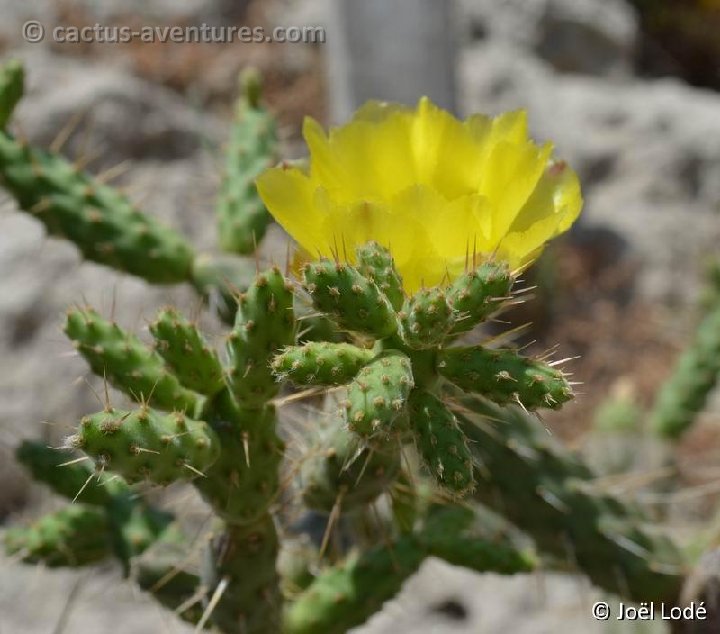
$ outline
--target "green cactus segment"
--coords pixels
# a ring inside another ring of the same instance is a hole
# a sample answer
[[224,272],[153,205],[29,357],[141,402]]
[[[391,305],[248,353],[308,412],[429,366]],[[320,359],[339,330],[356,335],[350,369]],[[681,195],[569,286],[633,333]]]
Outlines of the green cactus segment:
[[238,312],[233,330],[228,339],[228,351],[230,359],[229,383],[236,398],[244,407],[261,407],[269,399],[277,394],[279,387],[272,375],[270,363],[275,354],[281,349],[294,342],[293,297],[291,287],[279,270],[275,268],[259,275],[246,293],[240,296]]
[[16,200],[19,207],[41,221],[51,235],[71,241],[87,259],[140,277],[153,284],[174,284],[190,280],[194,255],[191,246],[177,233],[135,209],[130,201],[118,191],[95,180],[89,175],[80,171],[61,157],[20,144],[6,133],[0,131],[0,183]]
[[370,242],[357,248],[356,253],[358,271],[369,280],[373,281],[388,299],[393,308],[397,311],[401,310],[405,299],[401,277],[395,268],[393,259],[389,250],[375,242]]
[[705,317],[697,329],[694,339],[678,361],[670,377],[660,390],[651,415],[652,425],[658,434],[667,438],[679,438],[691,427],[698,414],[704,407],[711,391],[717,383],[720,372],[720,300]]
[[6,552],[10,555],[19,555],[25,563],[43,564],[50,567],[68,566],[77,567],[99,562],[112,554],[112,542],[107,518],[105,512],[97,507],[78,504],[69,505],[57,512],[46,515],[28,527],[10,529],[5,534],[4,539]]
[[142,590],[151,594],[155,600],[168,609],[174,611],[181,619],[194,625],[201,620],[204,610],[204,602],[206,596],[199,576],[180,569],[176,565],[142,561],[138,564],[135,580]]
[[400,443],[389,443],[376,448],[365,446],[363,441],[340,425],[333,425],[322,432],[310,450],[307,458],[303,461],[300,474],[301,486],[303,500],[308,507],[323,512],[330,512],[336,505],[344,511],[358,508],[371,502],[388,490],[399,471],[400,465]]
[[519,402],[529,411],[542,407],[556,409],[573,397],[572,389],[562,373],[542,362],[520,356],[513,350],[490,350],[479,346],[453,348],[441,351],[438,357],[438,367],[441,374],[465,391],[480,394],[499,404]]
[[[202,580],[208,589],[208,596],[223,590],[210,618],[221,632],[244,634],[280,634],[282,630],[282,600],[279,577],[275,567],[279,546],[274,520],[269,514],[265,514],[251,527],[228,526],[213,539],[207,554]],[[218,589],[221,583],[225,589]]]
[[173,308],[166,308],[160,312],[155,322],[150,325],[150,330],[156,342],[156,349],[182,385],[203,395],[213,396],[224,387],[223,369],[215,351],[210,348],[197,328]]
[[233,525],[249,525],[258,521],[275,501],[279,485],[279,468],[284,449],[283,443],[276,435],[276,419],[275,410],[271,405],[261,409],[251,409],[235,413],[232,420],[211,421],[221,440],[222,450],[219,458],[206,472],[207,477],[198,479],[193,483],[219,516]]
[[310,296],[316,309],[335,317],[342,328],[352,331],[362,332],[380,338],[388,337],[396,332],[398,328],[397,316],[388,299],[375,283],[351,266],[326,259],[306,264],[303,270],[304,287]]
[[138,402],[146,400],[159,409],[195,412],[199,404],[199,396],[181,386],[177,379],[167,371],[164,360],[135,336],[122,330],[117,324],[104,320],[94,309],[87,308],[68,311],[65,327],[65,332],[96,375],[103,378]]
[[100,468],[106,467],[120,474],[130,483],[147,480],[164,486],[180,479],[191,479],[202,475],[217,459],[220,448],[218,438],[206,423],[190,419],[181,413],[165,414],[145,407],[134,411],[124,411],[111,408],[83,418],[76,434],[68,439],[68,445],[82,450],[94,459]]
[[80,503],[103,506],[111,502],[115,496],[129,493],[129,488],[121,479],[102,473],[96,473],[89,460],[82,462],[73,462],[73,456],[64,451],[49,447],[40,442],[24,440],[16,450],[15,455],[18,461],[30,470],[34,480],[47,485],[55,492],[70,500],[74,500]]
[[610,496],[592,491],[594,473],[570,455],[553,446],[549,437],[538,421],[515,407],[498,407],[479,397],[461,397],[455,408],[462,428],[469,440],[477,470],[478,486],[475,491],[475,499],[503,515],[533,537],[539,549],[580,569],[599,587],[634,601],[677,601],[685,573],[682,557],[668,540],[642,528],[645,518],[635,509]]
[[510,294],[514,281],[506,265],[493,263],[484,263],[474,270],[457,278],[447,291],[448,304],[459,314],[452,331],[456,334],[469,331],[486,319],[506,302]]
[[[531,571],[534,565],[532,558],[505,545],[487,542],[453,533],[449,535],[444,523],[434,525],[416,534],[401,537],[392,543],[351,557],[346,561],[323,572],[286,612],[285,634],[343,634],[353,627],[360,625],[381,609],[383,604],[398,594],[404,581],[415,572],[427,556],[449,556],[455,563],[477,571],[509,574]],[[464,551],[468,556],[462,557]]]
[[347,398],[344,404],[348,426],[354,432],[366,439],[379,435],[385,438],[398,430],[397,422],[402,420],[402,415],[406,410],[406,403],[414,382],[411,364],[409,358],[398,351],[389,351],[361,369],[348,387]]
[[429,348],[439,345],[446,338],[454,323],[454,311],[450,308],[443,290],[438,288],[426,290],[421,290],[406,302],[401,314],[402,334],[404,342],[412,348]]
[[465,435],[459,427],[456,419],[443,402],[429,392],[416,389],[411,396],[409,406],[412,426],[419,451],[427,467],[441,487],[452,494],[459,497],[466,495],[474,488],[473,467],[472,457]]
[[255,180],[261,172],[272,165],[277,159],[277,133],[275,119],[260,104],[260,78],[255,74],[245,74],[241,81],[243,93],[238,102],[226,154],[226,161],[217,204],[220,246],[227,251],[243,254],[252,253],[265,235],[267,227],[272,220],[257,192]]
[[5,128],[12,115],[15,107],[23,95],[24,91],[24,70],[20,60],[12,59],[7,62],[0,67],[0,130]]
[[272,365],[273,371],[279,380],[288,380],[298,385],[324,385],[328,386],[345,384],[353,379],[361,369],[373,359],[374,355],[372,351],[359,348],[350,344],[338,343],[311,342],[301,346],[295,346],[287,348],[273,360]]

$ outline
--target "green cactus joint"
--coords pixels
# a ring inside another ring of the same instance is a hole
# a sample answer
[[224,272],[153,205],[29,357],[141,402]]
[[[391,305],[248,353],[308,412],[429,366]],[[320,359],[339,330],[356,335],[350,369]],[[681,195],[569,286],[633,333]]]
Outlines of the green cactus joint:
[[401,278],[394,266],[394,262],[389,250],[375,242],[370,242],[360,246],[356,249],[357,269],[366,278],[374,282],[388,299],[393,308],[397,311],[401,310],[405,299]]
[[319,511],[330,512],[335,506],[346,511],[358,508],[371,502],[387,490],[397,475],[400,467],[400,443],[388,443],[378,447],[371,447],[338,423],[322,431],[312,446],[309,457],[303,461],[300,476],[302,499],[308,507]]
[[324,385],[328,386],[345,384],[354,378],[360,370],[372,360],[374,356],[373,351],[359,348],[353,345],[342,343],[311,342],[301,346],[294,346],[287,348],[274,358],[272,365],[273,371],[278,380],[287,380],[298,385]]
[[398,318],[389,301],[376,284],[349,265],[325,259],[306,264],[303,269],[304,288],[309,294],[316,308],[320,311],[333,316],[341,327],[351,331],[361,332],[380,338],[394,334],[398,328]]
[[293,296],[291,287],[278,269],[274,268],[259,275],[255,281],[239,299],[239,307],[234,327],[228,339],[227,346],[231,365],[228,378],[235,396],[245,407],[260,407],[269,399],[277,394],[279,387],[275,381],[270,368],[271,359],[281,349],[293,342],[294,333]]
[[180,384],[176,377],[168,371],[162,357],[150,349],[135,336],[122,330],[119,326],[104,319],[93,309],[87,308],[68,311],[64,332],[75,344],[78,351],[86,360],[95,374],[101,377],[139,402],[146,400],[158,409],[196,412],[200,406],[200,397]]
[[449,306],[444,291],[438,287],[433,289],[421,290],[406,302],[400,315],[402,327],[402,337],[406,344],[412,348],[428,348],[435,347],[442,343],[449,333],[455,322],[453,309]]
[[691,343],[678,361],[670,377],[661,388],[651,413],[651,425],[660,436],[673,439],[682,436],[692,425],[697,415],[704,407],[710,393],[717,383],[720,375],[720,302],[719,300],[701,322]]
[[456,334],[469,331],[503,306],[509,297],[514,280],[506,264],[488,262],[482,264],[474,270],[458,277],[447,291],[447,299],[449,304],[459,314],[451,331]]
[[197,328],[173,308],[166,308],[160,312],[155,322],[149,326],[156,343],[155,348],[182,385],[194,391],[207,396],[213,396],[224,387],[223,369],[215,351],[210,348]]
[[4,129],[7,125],[17,104],[24,93],[24,69],[20,61],[15,59],[12,59],[0,66],[0,130]]
[[26,563],[40,563],[50,567],[77,567],[98,562],[112,554],[112,543],[107,517],[104,511],[94,506],[74,504],[65,507],[56,512],[44,516],[28,527],[10,529],[5,534],[4,539],[6,551],[9,555],[20,554]]
[[284,443],[277,437],[275,429],[275,410],[270,404],[260,409],[249,409],[238,413],[233,421],[214,421],[214,426],[221,440],[220,458],[205,472],[206,477],[195,480],[194,484],[208,503],[212,505],[216,513],[230,524],[247,526],[255,523],[267,513],[279,487],[279,468],[284,450]]
[[[361,624],[381,609],[384,603],[397,595],[404,581],[415,572],[426,557],[436,553],[450,556],[457,564],[481,572],[495,572],[501,575],[532,571],[536,563],[534,558],[507,545],[487,542],[457,534],[454,517],[449,525],[442,521],[429,522],[426,527],[413,534],[401,536],[388,545],[353,554],[344,561],[323,571],[287,610],[285,622],[285,634],[343,634],[353,627]],[[467,552],[467,557],[462,557],[462,552]]]
[[440,373],[463,390],[480,394],[499,404],[515,402],[522,404],[528,411],[542,407],[556,409],[573,397],[572,389],[561,372],[542,362],[520,356],[513,350],[491,350],[478,346],[446,349],[439,353],[438,366]]
[[104,506],[110,503],[116,496],[129,493],[129,488],[121,479],[105,474],[96,474],[95,470],[85,462],[74,462],[72,457],[67,452],[49,447],[38,441],[24,440],[16,450],[15,455],[18,461],[29,470],[35,480],[46,484],[55,492],[70,500],[85,504]]
[[429,470],[442,488],[454,496],[463,497],[473,490],[475,486],[472,457],[465,435],[459,427],[455,417],[440,399],[428,392],[421,390],[414,390],[410,398],[410,411],[413,429],[420,454]]
[[[279,547],[277,533],[272,516],[267,514],[254,525],[249,527],[228,526],[214,538],[207,553],[203,578],[211,596],[222,583],[225,587],[211,616],[213,623],[223,632],[235,632],[245,634],[279,634],[282,630],[282,597],[280,591],[280,582],[276,568],[276,560]],[[233,580],[231,584],[223,580]]]
[[0,170],[3,187],[15,198],[20,209],[32,215],[43,223],[50,235],[66,239],[74,243],[83,255],[88,259],[140,277],[153,284],[172,284],[190,281],[194,254],[190,245],[177,233],[137,210],[128,199],[116,190],[95,180],[89,175],[80,171],[62,157],[23,145],[4,132],[0,131]]
[[634,507],[626,505],[615,498],[593,491],[594,473],[575,457],[555,447],[539,422],[516,407],[499,407],[478,396],[460,396],[453,406],[462,430],[469,439],[478,482],[474,495],[475,500],[498,512],[532,536],[540,550],[578,567],[598,586],[610,592],[639,601],[677,602],[683,581],[684,567],[681,556],[668,539],[642,528],[647,519]]
[[408,357],[397,351],[388,351],[361,369],[348,387],[346,400],[344,404],[347,423],[351,430],[366,439],[378,436],[384,439],[400,431],[397,423],[402,421],[408,397],[414,385],[411,363]]
[[180,479],[191,479],[204,476],[204,472],[218,459],[219,442],[214,432],[206,423],[193,420],[179,412],[166,414],[144,407],[135,411],[126,411],[109,408],[104,411],[83,418],[77,433],[67,440],[69,447],[81,449],[96,460],[99,468],[110,468],[120,474],[130,483],[146,480],[161,485],[166,485]]
[[258,72],[246,71],[240,79],[242,94],[237,103],[235,116],[226,153],[226,162],[217,203],[218,231],[221,248],[227,251],[242,254],[252,253],[263,238],[272,219],[258,194],[255,181],[258,175],[277,161],[277,132],[274,118],[261,104],[261,84]]

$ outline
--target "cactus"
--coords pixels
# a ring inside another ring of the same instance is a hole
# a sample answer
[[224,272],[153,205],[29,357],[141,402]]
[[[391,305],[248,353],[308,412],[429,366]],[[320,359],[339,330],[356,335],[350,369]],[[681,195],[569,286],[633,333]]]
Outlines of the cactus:
[[362,349],[350,344],[322,342],[310,342],[300,347],[290,347],[273,359],[272,364],[273,371],[279,380],[288,380],[298,385],[324,385],[328,386],[345,384],[354,378],[362,368],[374,358],[372,351]]
[[478,346],[454,348],[441,352],[438,365],[442,375],[464,390],[479,392],[494,402],[501,404],[516,402],[531,410],[541,407],[556,409],[572,398],[572,391],[562,373],[541,362],[521,357],[511,350],[487,350]]
[[136,411],[124,411],[110,408],[82,419],[77,433],[69,438],[67,442],[71,447],[82,450],[90,456],[95,458],[99,468],[107,467],[120,474],[129,483],[147,480],[161,485],[168,484],[179,478],[195,478],[216,461],[220,450],[218,438],[206,423],[189,419],[183,413],[164,414],[144,407]]
[[451,509],[437,517],[429,517],[425,526],[410,534],[399,537],[391,544],[351,555],[344,561],[326,570],[317,577],[290,608],[286,620],[286,634],[310,634],[316,632],[342,634],[352,627],[363,623],[387,601],[398,593],[404,580],[416,571],[427,556],[434,555],[477,571],[511,574],[533,570],[535,562],[531,555],[519,551],[508,544],[487,542],[477,538],[463,535],[464,526],[458,531],[456,514]]
[[[7,549],[12,552],[29,548],[25,561],[41,561],[52,566],[80,566],[113,556],[118,558],[127,575],[131,560],[159,540],[172,539],[172,533],[169,528],[174,518],[169,514],[150,507],[140,498],[136,498],[128,484],[116,475],[111,475],[103,468],[97,472],[88,465],[89,460],[78,462],[63,451],[48,447],[39,442],[25,441],[16,450],[16,457],[31,473],[36,480],[48,486],[56,493],[77,504],[39,519],[26,543],[21,531],[8,533]],[[67,510],[77,507],[83,510],[78,513]],[[82,531],[81,539],[76,535]]]
[[101,510],[94,507],[77,504],[64,507],[55,513],[45,515],[34,524],[24,528],[12,529],[5,534],[5,544],[8,555],[21,554],[25,563],[41,563],[50,567],[66,566],[77,567],[97,562],[109,556],[112,551],[112,546],[106,514]]
[[110,383],[136,400],[145,400],[159,408],[170,411],[196,412],[200,403],[200,397],[182,386],[176,377],[167,369],[161,356],[146,346],[135,336],[122,330],[117,324],[107,321],[91,308],[70,310],[67,315],[65,333],[74,343],[78,351],[86,360],[95,374],[107,379]]
[[0,130],[4,129],[11,117],[15,107],[21,98],[24,92],[24,69],[21,63],[17,60],[10,60],[0,67]]
[[226,251],[242,254],[252,253],[263,238],[271,218],[259,196],[254,181],[262,171],[276,161],[277,133],[274,119],[261,104],[261,79],[257,71],[248,68],[240,77],[241,95],[236,106],[235,118],[226,152],[226,163],[217,205],[218,229],[221,247]]
[[[562,373],[542,361],[524,358],[511,350],[490,350],[478,346],[461,348],[447,346],[459,332],[496,312],[509,297],[513,281],[505,266],[485,263],[456,279],[447,294],[439,290],[421,290],[403,301],[402,310],[397,310],[377,284],[396,290],[401,281],[388,250],[374,243],[357,248],[358,267],[325,259],[305,265],[302,279],[317,311],[362,338],[358,346],[318,344],[287,347],[272,363],[277,376],[300,385],[345,385],[344,416],[348,428],[371,446],[410,441],[417,446],[437,484],[453,496],[466,494],[474,487],[467,440],[442,402],[442,382],[451,381],[469,393],[477,392],[499,403],[518,402],[528,409],[557,408],[572,397],[572,389]],[[370,352],[368,338],[375,343]]]
[[131,202],[116,190],[93,179],[59,156],[24,145],[5,132],[0,132],[0,168],[3,186],[17,201],[20,208],[42,222],[51,235],[72,241],[87,259],[110,266],[157,284],[171,284],[191,280],[193,251],[189,244],[178,234],[134,208]]
[[178,311],[172,308],[167,308],[160,312],[155,322],[149,327],[156,343],[156,350],[182,385],[195,392],[210,397],[218,393],[224,386],[223,369],[216,352],[210,348],[195,325],[186,320]]
[[642,527],[646,520],[639,511],[610,496],[593,491],[592,482],[594,475],[582,462],[554,447],[539,423],[517,408],[496,406],[481,397],[461,395],[451,404],[461,426],[470,441],[478,482],[474,495],[475,499],[499,512],[531,535],[540,549],[559,559],[579,567],[594,583],[608,591],[639,601],[677,601],[683,580],[684,567],[681,555],[668,540]]
[[[75,567],[115,558],[128,576],[157,601],[197,627],[232,634],[342,633],[372,617],[430,555],[481,572],[515,573],[532,570],[539,562],[521,541],[484,529],[489,512],[476,503],[495,509],[535,539],[538,549],[555,563],[571,560],[599,586],[635,600],[675,600],[682,578],[682,563],[672,545],[643,528],[643,516],[622,502],[593,491],[591,470],[573,457],[550,447],[523,410],[559,407],[573,396],[566,376],[551,363],[480,345],[457,347],[455,341],[508,305],[516,280],[508,265],[487,253],[458,272],[455,259],[439,285],[422,289],[422,275],[405,286],[389,248],[373,241],[341,254],[336,243],[333,259],[306,260],[297,285],[275,266],[259,273],[255,259],[195,252],[183,237],[134,208],[128,199],[54,153],[26,146],[6,130],[0,132],[0,178],[20,207],[44,223],[50,234],[70,240],[89,259],[158,284],[189,283],[231,328],[219,353],[197,325],[174,308],[164,308],[150,325],[151,345],[88,307],[69,310],[64,330],[94,374],[121,390],[135,404],[116,407],[108,402],[102,411],[83,417],[61,452],[28,441],[18,449],[18,458],[40,482],[74,503],[29,525],[6,531],[6,550],[28,563]],[[217,207],[221,249],[246,255],[261,240],[270,219],[253,180],[276,156],[275,121],[260,104],[258,77],[246,74]],[[171,515],[147,504],[138,492],[146,483],[163,486],[182,481],[197,489],[214,516],[201,565],[187,570],[178,552],[158,553],[167,545],[187,546]],[[309,397],[307,434],[289,417],[280,431],[278,410],[285,404]],[[0,121],[4,125],[18,97],[7,66],[0,74]],[[322,520],[325,536],[315,544],[290,511],[307,509]],[[562,164],[549,166],[552,179],[569,176]],[[324,397],[323,417],[312,409]],[[342,531],[327,549],[332,531]]]
[[679,359],[670,377],[660,389],[650,416],[653,427],[660,436],[672,439],[680,437],[688,430],[704,406],[711,391],[717,383],[720,372],[720,302],[715,302],[698,327],[692,342]]

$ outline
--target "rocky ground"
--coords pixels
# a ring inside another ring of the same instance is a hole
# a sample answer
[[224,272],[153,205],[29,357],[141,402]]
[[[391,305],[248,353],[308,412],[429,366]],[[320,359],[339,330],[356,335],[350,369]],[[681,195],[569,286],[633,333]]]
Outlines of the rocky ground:
[[[540,297],[551,307],[538,335],[541,344],[560,341],[571,354],[584,354],[576,370],[589,395],[564,417],[548,423],[571,439],[588,427],[579,422],[619,375],[630,377],[642,395],[650,395],[693,326],[693,306],[701,287],[704,258],[717,251],[720,229],[720,94],[692,88],[675,79],[646,79],[636,75],[637,17],[622,0],[463,0],[457,2],[461,50],[459,74],[463,110],[493,112],[526,106],[535,137],[554,139],[561,154],[582,174],[587,208],[574,238],[559,248],[560,296]],[[213,196],[218,182],[218,162],[236,70],[249,62],[266,71],[270,103],[279,114],[290,153],[298,153],[298,127],[304,113],[324,116],[323,49],[311,46],[177,47],[171,51],[140,45],[119,47],[28,45],[18,38],[22,21],[40,16],[45,23],[143,20],[154,15],[169,23],[219,22],[238,9],[234,2],[189,0],[118,3],[0,0],[0,53],[22,56],[27,65],[30,91],[17,112],[20,131],[33,142],[48,146],[68,125],[73,128],[63,149],[71,158],[87,157],[92,171],[125,165],[117,180],[143,207],[193,236],[195,243],[208,249],[214,242]],[[11,449],[21,438],[40,436],[55,443],[80,415],[98,406],[92,391],[84,381],[86,369],[59,332],[67,303],[87,301],[139,330],[160,305],[171,302],[191,312],[198,306],[188,288],[157,289],[91,264],[82,265],[72,247],[45,238],[37,223],[15,212],[10,202],[0,204],[0,523],[38,514],[52,502],[29,482],[11,460]],[[546,575],[509,580],[474,576],[430,561],[399,598],[361,632],[592,632],[601,627],[589,617],[594,593],[579,579]],[[0,557],[0,634],[187,631],[109,570],[95,570],[83,576],[25,568]],[[291,24],[320,24],[328,20],[328,1],[253,3],[245,20]],[[707,461],[717,460],[717,435],[711,419],[704,432]],[[602,626],[603,632],[648,632]],[[70,596],[65,629],[57,629]]]

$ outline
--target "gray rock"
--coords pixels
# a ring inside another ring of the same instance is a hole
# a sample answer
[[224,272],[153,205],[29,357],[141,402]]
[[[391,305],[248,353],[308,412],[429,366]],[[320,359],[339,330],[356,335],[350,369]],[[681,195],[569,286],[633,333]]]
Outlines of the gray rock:
[[40,569],[36,567],[13,564],[0,553],[0,634],[32,634],[55,631],[64,611],[68,608],[65,631],[77,634],[94,634],[100,632],[116,632],[120,634],[155,634],[162,632],[177,634],[191,633],[193,629],[180,621],[130,584],[122,580],[117,572],[93,568],[84,571]]
[[[400,595],[364,625],[352,631],[361,634],[502,634],[509,631],[515,634],[554,634],[558,632],[582,632],[588,634],[617,632],[615,624],[593,620],[591,610],[594,601],[609,600],[612,609],[616,611],[617,603],[591,589],[585,580],[568,575],[541,573],[537,575],[519,575],[508,577],[492,574],[479,575],[463,569],[452,567],[438,560],[430,559],[424,563],[418,574],[406,582]],[[659,622],[648,628],[645,622],[636,627],[632,624],[621,630],[628,634],[658,634],[664,631],[664,626]]]
[[560,71],[596,75],[628,75],[633,69],[637,30],[637,19],[631,7],[623,0],[460,0],[461,24],[465,25],[466,37],[473,39],[486,39],[520,48],[544,60]]
[[221,138],[222,128],[212,117],[193,110],[180,98],[169,90],[143,81],[119,69],[48,55],[40,49],[21,55],[26,65],[27,94],[18,108],[16,119],[20,130],[34,143],[48,147],[66,128],[72,131],[63,147],[66,155],[73,157],[88,155],[97,157],[92,164],[95,169],[116,165],[120,161],[153,159],[166,161],[193,156],[206,142],[216,143]]

